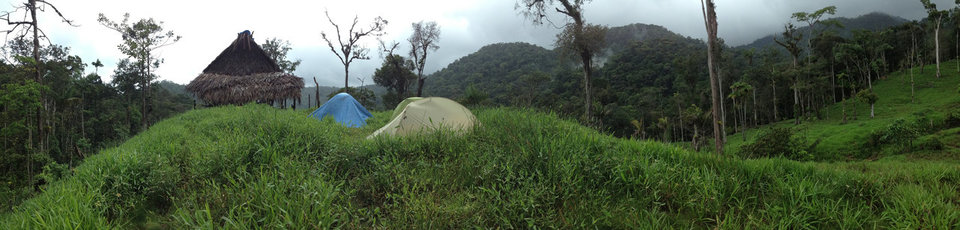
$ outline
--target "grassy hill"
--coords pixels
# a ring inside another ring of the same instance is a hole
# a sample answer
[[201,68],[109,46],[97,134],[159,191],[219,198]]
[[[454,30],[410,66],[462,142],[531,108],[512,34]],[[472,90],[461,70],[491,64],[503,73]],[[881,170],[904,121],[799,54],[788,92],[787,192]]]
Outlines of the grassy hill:
[[365,136],[387,122],[388,112],[375,113],[365,129],[346,129],[329,119],[321,122],[308,117],[305,111],[280,110],[260,105],[196,109],[159,123],[120,146],[102,151],[45,187],[45,192],[0,215],[0,229],[207,228],[494,228],[716,228],[960,228],[960,168],[951,163],[886,161],[880,162],[803,163],[781,159],[744,160],[691,152],[668,144],[612,138],[551,114],[506,108],[474,109],[482,126],[461,137],[442,133],[410,138],[365,140]]
[[[774,128],[792,128],[813,147],[809,148],[817,160],[825,160],[874,159],[891,156],[896,158],[921,159],[956,162],[960,163],[960,109],[960,94],[957,90],[960,85],[960,76],[956,68],[957,64],[956,60],[942,63],[942,78],[936,79],[934,65],[928,65],[922,75],[919,68],[914,69],[914,77],[916,84],[915,93],[916,101],[912,103],[909,70],[890,74],[886,79],[875,81],[874,90],[880,97],[875,106],[875,118],[870,118],[870,104],[854,100],[846,100],[846,107],[848,119],[847,123],[842,122],[843,104],[839,103],[828,107],[823,112],[823,119],[804,120],[800,126],[794,126],[794,120],[788,120],[754,129],[749,129],[745,134],[748,143],[752,142],[760,132]],[[889,129],[898,119],[908,125],[924,127],[926,131],[920,130],[919,136],[908,147],[891,144],[872,145],[884,131]],[[736,151],[744,144],[742,132],[728,136],[727,152]],[[939,148],[925,145],[940,143]]]

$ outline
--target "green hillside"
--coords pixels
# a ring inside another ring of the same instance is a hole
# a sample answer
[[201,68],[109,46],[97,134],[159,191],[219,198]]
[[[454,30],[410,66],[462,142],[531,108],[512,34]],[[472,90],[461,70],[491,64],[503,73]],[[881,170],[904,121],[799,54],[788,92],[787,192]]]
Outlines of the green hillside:
[[[942,63],[943,78],[935,79],[935,65],[928,65],[921,75],[919,68],[914,69],[915,91],[916,102],[911,102],[910,74],[909,70],[891,74],[885,79],[874,82],[874,90],[880,98],[875,105],[875,118],[870,118],[870,105],[855,99],[845,101],[848,122],[842,123],[844,103],[837,103],[826,108],[823,112],[823,119],[814,119],[803,121],[801,125],[795,126],[792,119],[748,130],[745,135],[750,144],[760,132],[774,128],[792,128],[812,146],[809,150],[814,156],[814,160],[876,159],[887,156],[894,156],[898,158],[944,160],[960,163],[960,102],[960,95],[957,90],[960,85],[960,76],[956,68],[957,64],[955,60]],[[874,144],[898,119],[908,126],[916,127],[919,136],[913,141],[903,146],[894,143]],[[728,135],[728,152],[737,151],[743,143],[743,133]]]
[[899,162],[803,163],[781,159],[744,160],[691,152],[667,144],[613,138],[550,114],[507,108],[473,110],[483,125],[461,138],[443,133],[412,138],[365,140],[365,136],[387,122],[388,112],[376,113],[365,129],[346,129],[330,120],[320,122],[306,116],[304,111],[279,110],[260,105],[192,110],[159,123],[116,148],[103,150],[60,178],[52,176],[43,193],[0,215],[0,229],[208,228],[474,228],[732,228],[927,228],[944,229],[960,227],[960,169],[956,164],[932,162]]
[[[852,31],[859,30],[879,31],[885,28],[896,26],[908,22],[908,20],[898,17],[889,15],[884,13],[875,12],[852,18],[841,17],[835,18],[844,28],[839,29],[839,34],[845,37],[849,37],[852,35]],[[745,45],[736,48],[751,49],[749,48],[761,49],[767,47],[779,47],[774,40],[776,38],[780,38],[783,31],[763,37]],[[809,36],[810,27],[802,24],[795,24],[799,27],[798,30],[802,32],[805,38]]]

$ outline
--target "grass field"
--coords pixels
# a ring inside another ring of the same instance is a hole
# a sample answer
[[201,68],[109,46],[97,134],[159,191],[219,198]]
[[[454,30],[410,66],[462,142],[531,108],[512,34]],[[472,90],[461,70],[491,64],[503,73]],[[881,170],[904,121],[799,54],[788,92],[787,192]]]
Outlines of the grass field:
[[[321,122],[308,117],[304,111],[279,110],[264,106],[252,105],[194,110],[159,123],[116,148],[107,149],[91,157],[67,176],[46,186],[43,193],[0,215],[0,229],[209,228],[251,229],[268,228],[542,228],[814,228],[928,228],[939,229],[960,228],[960,166],[949,162],[893,160],[824,163],[769,159],[746,160],[692,152],[668,144],[613,138],[550,114],[507,108],[478,109],[473,111],[483,125],[462,137],[443,132],[419,137],[366,140],[365,136],[387,122],[388,112],[375,113],[365,129],[347,129],[329,120]],[[888,109],[879,110],[882,117]]]
[[[910,75],[908,71],[893,73],[883,80],[874,81],[874,91],[880,96],[875,106],[875,118],[870,118],[870,109],[869,104],[857,101],[847,100],[847,123],[842,123],[842,105],[838,103],[823,110],[824,118],[819,120],[804,120],[800,126],[794,125],[794,120],[788,120],[754,129],[748,129],[745,133],[748,144],[754,139],[760,131],[771,128],[793,128],[810,143],[817,143],[814,152],[816,159],[826,161],[872,159],[891,157],[907,160],[933,160],[960,163],[960,136],[957,129],[950,128],[921,136],[915,144],[934,137],[945,144],[943,150],[935,151],[915,151],[902,156],[906,151],[901,148],[884,148],[865,150],[863,146],[871,132],[883,129],[900,118],[910,122],[925,118],[933,121],[942,120],[950,113],[960,113],[960,94],[957,90],[960,85],[960,78],[954,61],[942,63],[942,78],[936,79],[933,65],[927,67],[922,75],[918,67],[914,70],[916,86],[916,102],[911,102]],[[741,133],[728,135],[727,152],[736,152],[744,142]],[[853,117],[855,108],[857,116]]]

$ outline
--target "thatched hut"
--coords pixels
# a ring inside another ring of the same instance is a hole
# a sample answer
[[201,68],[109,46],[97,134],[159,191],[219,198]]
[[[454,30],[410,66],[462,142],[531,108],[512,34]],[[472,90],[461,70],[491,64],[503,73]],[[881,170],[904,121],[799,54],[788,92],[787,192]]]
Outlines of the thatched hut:
[[254,40],[250,31],[245,31],[238,34],[237,39],[223,51],[204,69],[202,73],[187,85],[186,89],[211,106],[231,104],[239,105],[250,102],[274,102],[288,99],[299,100],[304,83],[302,78],[283,72],[275,61],[271,59],[268,55]]

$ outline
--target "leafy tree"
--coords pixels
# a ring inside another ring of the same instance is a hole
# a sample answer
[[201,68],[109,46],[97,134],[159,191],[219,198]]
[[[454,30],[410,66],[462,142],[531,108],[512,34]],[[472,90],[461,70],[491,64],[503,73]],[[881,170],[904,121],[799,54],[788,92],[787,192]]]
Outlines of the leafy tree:
[[335,28],[335,33],[339,46],[339,52],[334,46],[328,33],[322,30],[321,36],[327,43],[330,49],[338,58],[344,66],[345,75],[344,90],[348,92],[349,68],[350,64],[355,60],[368,60],[371,58],[368,55],[369,49],[358,44],[361,38],[369,36],[379,37],[385,34],[384,29],[389,22],[378,15],[367,29],[357,29],[358,17],[355,16],[346,36],[346,40],[342,37],[339,25],[333,22],[328,12],[325,11],[326,16],[331,25]]
[[95,67],[95,74],[99,75],[98,74],[99,68],[104,66],[100,60],[98,58],[96,61],[91,63],[91,65]]
[[934,43],[935,47],[934,49],[936,60],[937,71],[936,74],[937,78],[940,78],[941,74],[940,69],[940,49],[939,34],[942,22],[943,17],[947,12],[938,10],[936,4],[929,1],[931,0],[920,0],[924,7],[927,11],[928,15],[928,19],[932,23],[934,23]]
[[130,17],[129,13],[124,14],[123,20],[118,23],[110,20],[102,12],[97,20],[104,26],[120,33],[124,42],[117,47],[124,54],[136,60],[136,65],[139,70],[139,84],[142,95],[141,116],[141,128],[144,129],[148,126],[147,117],[151,109],[149,105],[150,101],[151,83],[158,77],[153,74],[152,70],[159,67],[163,60],[155,57],[153,51],[160,48],[173,44],[180,40],[181,36],[177,35],[171,30],[164,31],[163,22],[154,20],[153,18],[143,19],[131,24],[129,21]]
[[422,22],[412,23],[413,34],[407,39],[411,46],[410,55],[414,68],[417,72],[418,81],[417,94],[418,97],[422,96],[422,92],[424,83],[423,72],[429,50],[433,50],[435,51],[440,48],[437,44],[439,41],[440,30],[436,22]]
[[[731,91],[728,97],[733,100],[735,108],[740,108],[741,125],[742,127],[740,131],[743,137],[743,140],[746,141],[745,133],[746,125],[746,105],[745,107],[746,100],[746,96],[750,94],[753,90],[753,86],[747,83],[742,81],[738,81],[731,85]],[[738,104],[738,99],[740,100]]]
[[[828,15],[835,15],[837,8],[836,6],[828,6],[813,12],[796,12],[791,15],[791,17],[799,22],[805,22],[808,26],[811,33],[807,40],[808,52],[813,53],[813,43],[810,41],[815,37],[819,37],[823,30],[827,29],[831,26],[840,26],[838,21],[834,19],[824,21],[820,21],[822,17]],[[818,28],[819,25],[826,25],[822,28]]]
[[[43,85],[42,68],[42,61],[40,53],[41,46],[40,41],[41,38],[46,39],[49,45],[49,39],[40,27],[37,18],[37,14],[38,8],[42,13],[44,5],[52,8],[59,18],[65,23],[71,26],[75,26],[72,20],[68,20],[60,11],[56,6],[44,0],[27,0],[23,5],[15,7],[13,11],[7,11],[0,13],[0,20],[6,21],[8,25],[14,26],[8,30],[0,32],[4,32],[8,35],[15,32],[20,32],[13,40],[23,40],[28,34],[32,34],[32,49],[34,81]],[[45,105],[35,109],[37,138],[30,138],[35,140],[40,152],[45,152],[47,144],[43,141],[48,139],[43,128],[44,118],[44,111]],[[23,20],[17,20],[17,16],[11,16],[19,12],[23,12]],[[41,103],[45,103],[45,92],[40,91],[40,99]],[[28,22],[26,18],[30,19]]]
[[373,78],[375,83],[378,85],[386,87],[389,91],[394,93],[395,101],[388,101],[392,104],[398,103],[404,99],[411,84],[416,78],[416,76],[406,65],[408,61],[400,55],[393,54],[385,57],[382,66],[375,71]]
[[870,89],[865,89],[857,93],[857,98],[866,103],[870,104],[871,110],[870,118],[874,118],[874,110],[875,104],[878,100],[879,98],[877,94],[875,93]]
[[[799,45],[799,42],[803,39],[803,34],[798,31],[792,23],[788,23],[784,28],[785,30],[782,34],[782,39],[775,39],[775,42],[786,49],[791,55],[793,59],[792,66],[795,71],[798,67],[798,60],[802,50]],[[792,86],[794,94],[794,102],[795,124],[799,124],[801,119],[800,118],[801,114],[800,95],[799,89],[800,89],[800,74],[794,74],[794,85]]]
[[588,120],[592,119],[592,107],[593,102],[591,89],[593,57],[605,46],[604,39],[607,28],[603,26],[595,25],[586,23],[583,17],[582,8],[586,1],[584,0],[521,0],[517,7],[522,9],[523,14],[535,24],[542,24],[546,17],[547,12],[551,11],[552,5],[559,3],[560,7],[552,9],[564,15],[574,22],[565,24],[563,31],[557,35],[556,46],[562,50],[575,53],[582,64],[584,80],[583,79],[584,91],[584,117]]
[[[692,139],[691,143],[695,151],[699,151],[703,143],[701,132],[699,129],[699,127],[704,121],[704,113],[698,106],[692,104],[686,109],[682,113],[683,120],[688,122],[692,126],[693,130]],[[720,141],[719,138],[715,138],[715,141]],[[714,121],[716,118],[714,116]]]
[[814,55],[818,60],[825,60],[830,69],[831,87],[830,91],[833,102],[838,102],[836,91],[836,76],[834,66],[835,68],[837,60],[836,55],[836,49],[838,45],[846,41],[844,38],[832,32],[825,32],[817,35],[817,37],[812,40],[812,47]]
[[266,53],[273,61],[277,63],[281,70],[286,73],[293,73],[296,69],[301,63],[301,60],[298,59],[294,61],[289,60],[287,57],[288,52],[292,49],[290,46],[290,42],[276,38],[271,38],[266,40],[261,46]]

